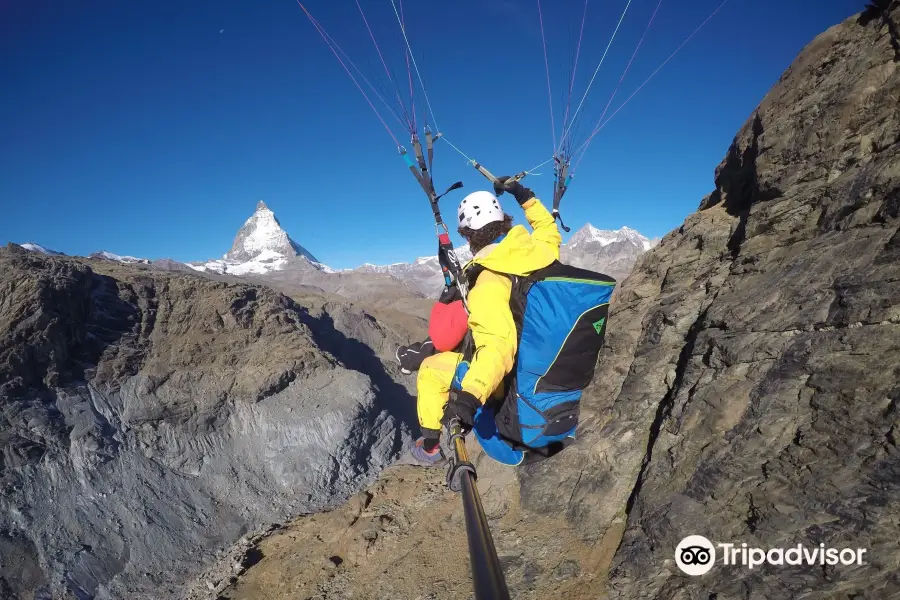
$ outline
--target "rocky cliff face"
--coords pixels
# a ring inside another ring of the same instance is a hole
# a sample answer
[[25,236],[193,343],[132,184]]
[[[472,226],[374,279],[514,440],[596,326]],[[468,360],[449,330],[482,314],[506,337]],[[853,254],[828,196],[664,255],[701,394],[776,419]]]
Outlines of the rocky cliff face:
[[410,339],[363,310],[310,295],[298,303],[266,288],[212,281],[194,275],[168,274],[143,266],[53,257],[11,246],[0,250],[0,490],[0,598],[178,598],[181,584],[199,571],[215,551],[262,524],[338,504],[367,482],[400,452],[415,421],[411,386],[394,382],[395,367],[380,358],[393,357],[393,348]]
[[[548,462],[512,471],[480,459],[479,484],[513,597],[585,599],[900,598],[900,547],[896,541],[900,512],[900,86],[896,42],[885,22],[900,23],[896,1],[878,19],[851,19],[823,33],[804,50],[741,129],[715,175],[715,190],[683,224],[642,257],[614,296],[607,341],[593,385],[585,392],[578,443]],[[301,519],[254,546],[263,559],[220,594],[227,598],[373,598],[470,598],[471,590],[459,496],[440,490],[441,473],[422,475],[400,466],[341,511]],[[685,575],[675,566],[675,548],[683,538],[696,533],[712,541],[761,548],[866,548],[862,565],[725,566],[720,555],[710,572],[698,578]]]

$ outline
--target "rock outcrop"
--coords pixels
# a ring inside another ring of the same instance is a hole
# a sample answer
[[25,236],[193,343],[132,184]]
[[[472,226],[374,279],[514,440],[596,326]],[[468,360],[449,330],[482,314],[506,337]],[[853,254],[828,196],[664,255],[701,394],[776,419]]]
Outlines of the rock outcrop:
[[[642,257],[614,295],[607,340],[593,385],[585,392],[578,442],[553,459],[513,471],[481,460],[479,482],[509,585],[515,598],[626,599],[900,598],[900,286],[900,64],[894,51],[900,7],[893,1],[877,19],[850,19],[826,31],[807,46],[741,129],[715,175],[715,190],[685,222]],[[470,598],[471,592],[459,496],[438,491],[440,472],[416,481],[399,466],[357,500],[372,507],[355,522],[338,512],[301,519],[257,547],[266,555],[223,593],[224,598],[288,598],[292,586],[309,598]],[[725,566],[720,558],[708,574],[692,578],[676,568],[675,548],[687,535],[702,535],[712,541],[761,548],[866,548],[862,565]],[[406,509],[390,513],[406,484],[419,487]],[[300,553],[315,572],[290,570],[290,553]]]
[[311,296],[297,302],[264,287],[227,283],[102,260],[84,262],[32,252],[11,245],[0,253],[0,598],[178,598],[182,584],[196,575],[217,551],[260,525],[339,504],[368,482],[408,444],[415,419],[411,385],[394,382],[399,372],[387,361],[396,345],[410,340],[366,311]]

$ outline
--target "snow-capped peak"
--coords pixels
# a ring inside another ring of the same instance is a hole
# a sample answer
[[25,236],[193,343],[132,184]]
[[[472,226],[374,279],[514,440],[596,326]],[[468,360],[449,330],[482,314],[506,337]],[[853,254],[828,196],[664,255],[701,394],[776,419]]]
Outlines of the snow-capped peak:
[[33,252],[37,252],[48,255],[59,256],[65,256],[63,253],[53,250],[48,249],[38,244],[32,242],[28,242],[20,245],[21,247]]
[[312,254],[291,239],[281,226],[275,215],[261,199],[253,215],[247,220],[237,233],[230,251],[224,255],[223,260],[231,262],[244,262],[251,261],[265,254],[270,258],[273,253],[285,258],[303,256],[312,262],[319,262]]
[[260,275],[283,270],[294,264],[300,268],[313,268],[326,273],[337,272],[321,263],[309,252],[293,240],[281,226],[273,211],[260,199],[253,214],[238,231],[230,251],[224,255],[223,259],[201,262],[185,263],[192,269],[203,272],[212,272],[242,276],[253,274]]
[[97,259],[104,259],[127,264],[150,264],[151,260],[129,256],[124,256],[106,251],[99,251],[88,256],[88,258]]
[[652,247],[653,243],[647,238],[634,229],[624,226],[617,230],[602,230],[595,227],[592,224],[588,223],[574,234],[567,244],[568,247],[573,248],[580,244],[593,242],[605,246],[618,242],[629,242],[646,250]]

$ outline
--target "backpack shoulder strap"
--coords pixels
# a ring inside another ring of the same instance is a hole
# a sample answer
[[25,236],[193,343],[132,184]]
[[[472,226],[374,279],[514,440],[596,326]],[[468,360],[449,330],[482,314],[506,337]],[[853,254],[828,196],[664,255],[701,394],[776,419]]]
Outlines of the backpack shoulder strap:
[[[483,272],[488,271],[497,275],[512,279],[512,289],[510,303],[512,309],[512,300],[516,293],[517,281],[523,279],[517,276],[493,270],[476,263],[474,263],[466,269],[466,277],[469,284],[469,292],[474,288],[478,278]],[[461,347],[461,351],[464,361],[471,361],[474,356],[475,346],[471,330],[470,328],[467,332]],[[520,334],[520,320],[516,322],[517,330],[517,334]]]

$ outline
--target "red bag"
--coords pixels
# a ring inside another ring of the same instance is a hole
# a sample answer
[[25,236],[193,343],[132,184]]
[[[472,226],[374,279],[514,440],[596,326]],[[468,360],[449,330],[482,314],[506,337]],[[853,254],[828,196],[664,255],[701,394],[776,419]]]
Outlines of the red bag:
[[468,329],[468,315],[461,300],[457,300],[449,304],[435,303],[430,316],[429,325],[429,335],[436,350],[440,352],[451,351],[457,348],[463,340]]

